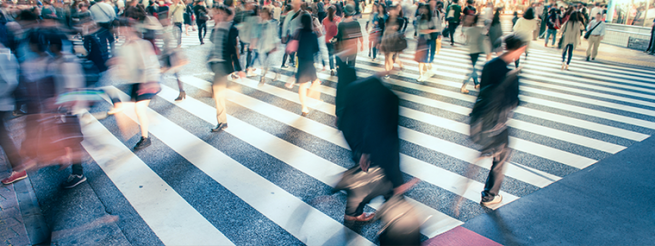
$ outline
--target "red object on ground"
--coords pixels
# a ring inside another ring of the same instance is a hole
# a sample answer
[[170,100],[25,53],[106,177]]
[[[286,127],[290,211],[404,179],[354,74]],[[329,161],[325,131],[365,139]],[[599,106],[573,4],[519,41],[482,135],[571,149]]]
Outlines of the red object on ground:
[[423,244],[423,246],[451,246],[469,245],[484,246],[498,246],[502,245],[494,241],[472,231],[460,226],[457,227],[430,239],[426,240]]

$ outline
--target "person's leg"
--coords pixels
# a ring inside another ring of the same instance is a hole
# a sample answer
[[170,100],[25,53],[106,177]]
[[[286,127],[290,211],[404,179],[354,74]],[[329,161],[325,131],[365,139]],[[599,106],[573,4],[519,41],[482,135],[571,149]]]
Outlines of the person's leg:
[[[394,55],[395,59],[395,62],[400,66],[398,67],[402,70],[403,69],[403,65],[402,61],[399,56],[400,55],[399,53],[395,53]],[[393,67],[393,64],[392,65]]]
[[332,43],[328,42],[327,41],[326,46],[328,50],[328,57],[330,68],[331,70],[336,69],[335,65],[334,56],[334,48]]
[[225,99],[226,95],[227,75],[224,70],[226,65],[222,63],[212,63],[212,69],[215,74],[213,84],[213,95],[217,112],[217,121],[219,125],[227,122],[226,107],[226,101]]
[[550,29],[548,29],[546,33],[545,40],[545,46],[547,46],[549,38],[550,38],[551,34]]
[[568,45],[567,46],[568,56],[567,63],[565,64],[569,65],[572,58],[573,46],[574,45],[570,44]]
[[427,44],[429,48],[429,56],[428,63],[432,63],[433,62],[436,50],[436,40],[434,39],[428,39],[427,42]]
[[177,34],[177,42],[178,46],[181,46],[182,40],[182,23],[175,23],[176,28],[178,36]]
[[594,40],[593,41],[594,45],[591,56],[593,60],[594,59],[595,59],[598,53],[599,46],[601,41],[600,38],[600,36],[595,36]]
[[562,58],[562,63],[565,63],[566,58],[566,54],[568,47],[568,45],[565,45],[563,49]]
[[477,72],[476,65],[477,62],[481,53],[476,53],[474,54],[470,54],[472,65],[471,77],[473,80],[476,87],[479,85]]
[[489,174],[485,183],[484,191],[482,193],[483,201],[494,197],[498,195],[504,178],[504,172],[505,164],[509,158],[512,150],[506,147],[493,158],[492,166],[490,170]]
[[8,131],[5,124],[5,119],[11,112],[0,111],[0,145],[4,151],[7,157],[11,167],[14,172],[18,169],[21,164],[21,158],[15,144],[9,135]]
[[149,120],[146,113],[150,100],[143,100],[135,103],[135,112],[140,125],[141,132],[141,136],[144,138],[148,138],[148,132]]
[[289,55],[285,52],[283,56],[283,59],[281,67],[283,68],[286,67],[285,65]]
[[299,97],[301,104],[303,114],[304,113],[309,112],[307,105],[306,106],[307,90],[308,88],[310,83],[308,82],[303,83],[299,84]]
[[594,43],[593,40],[594,37],[592,36],[590,36],[588,40],[588,48],[586,50],[586,54],[587,60],[591,55]]
[[174,74],[177,80],[178,87],[179,91],[179,96],[174,100],[179,101],[185,99],[186,95],[186,92],[184,90],[183,85],[180,79],[179,78],[179,73],[177,72]]
[[202,31],[203,30],[202,27],[203,23],[201,22],[197,22],[198,30],[198,34],[199,42],[200,40],[201,44],[205,42],[204,41]]

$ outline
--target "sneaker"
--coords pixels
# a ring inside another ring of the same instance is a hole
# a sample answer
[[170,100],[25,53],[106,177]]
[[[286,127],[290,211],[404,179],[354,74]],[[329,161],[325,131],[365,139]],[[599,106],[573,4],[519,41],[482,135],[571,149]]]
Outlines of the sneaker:
[[330,74],[331,76],[335,76],[336,75],[336,71],[333,69],[331,69]]
[[465,87],[462,87],[460,91],[462,92],[460,93],[467,94],[469,93],[469,89],[468,91]]
[[141,137],[140,141],[135,145],[134,150],[138,150],[143,149],[151,145],[151,139],[149,138]]
[[490,195],[485,197],[483,197],[482,196],[481,205],[489,207],[487,206],[489,206],[497,204],[502,202],[502,197],[499,193],[499,195],[493,196]]
[[216,128],[211,129],[211,132],[219,132],[227,128],[228,127],[227,123],[219,123]]
[[7,177],[7,178],[2,180],[1,182],[6,185],[12,184],[13,183],[24,179],[27,178],[27,174],[26,171],[21,171],[23,172],[12,172],[11,176]]
[[590,57],[588,55],[586,58],[586,61],[590,61]]
[[474,88],[476,89],[479,89],[480,87],[479,83],[477,86],[476,84]]
[[81,175],[71,174],[67,179],[62,185],[62,187],[66,189],[70,189],[75,187],[84,182],[87,180],[85,176],[83,175]]
[[423,82],[424,80],[423,76],[419,76],[417,79],[417,82]]
[[14,110],[12,113],[14,117],[20,117],[25,115],[25,113],[23,111],[19,110]]
[[591,58],[591,60],[595,60],[595,58]]

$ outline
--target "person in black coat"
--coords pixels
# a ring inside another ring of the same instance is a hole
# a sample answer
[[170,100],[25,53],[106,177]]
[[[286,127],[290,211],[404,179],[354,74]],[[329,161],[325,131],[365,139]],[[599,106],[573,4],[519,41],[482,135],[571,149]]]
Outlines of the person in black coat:
[[[400,141],[398,133],[399,111],[399,97],[383,84],[380,78],[383,74],[376,75],[352,82],[357,77],[349,75],[354,75],[354,68],[346,66],[337,74],[340,78],[339,82],[348,82],[346,76],[352,78],[343,95],[345,104],[338,123],[338,127],[342,132],[353,153],[353,160],[358,163],[362,171],[367,172],[370,167],[380,167],[383,171],[385,177],[390,182],[393,189],[382,193],[389,195],[394,194],[402,194],[419,180],[415,179],[408,183],[404,183],[400,167]],[[374,215],[363,213],[363,208],[374,196],[368,196],[364,199],[353,201],[349,198],[346,208],[345,220],[352,221],[370,221]]]

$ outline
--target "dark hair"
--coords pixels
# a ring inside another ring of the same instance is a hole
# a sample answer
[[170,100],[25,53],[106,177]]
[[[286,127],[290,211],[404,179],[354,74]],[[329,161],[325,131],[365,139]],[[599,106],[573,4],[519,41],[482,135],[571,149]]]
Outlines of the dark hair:
[[506,50],[511,51],[516,50],[526,45],[526,43],[519,37],[514,34],[510,34],[504,39],[505,45]]
[[500,24],[500,13],[502,10],[502,8],[498,7],[500,8],[496,8],[496,10],[493,16],[492,22],[491,25],[498,24]]
[[330,6],[329,8],[328,6],[327,13],[327,17],[329,21],[333,21],[334,20],[335,12],[336,10],[334,6]]
[[528,8],[524,14],[523,17],[524,19],[531,20],[535,18],[535,16],[534,9],[532,8]]
[[422,14],[420,18],[423,20],[431,21],[432,17],[432,11],[430,10],[430,6],[427,4],[422,4],[417,8],[422,9],[426,9],[426,14]]
[[456,4],[458,3],[458,0],[452,0],[453,3]]
[[514,11],[513,16],[518,17],[518,12],[516,11]]
[[215,6],[215,8],[216,10],[224,12],[227,16],[231,16],[232,14],[232,10],[230,10],[227,6],[223,5],[219,5]]
[[474,0],[467,0],[467,4],[474,4],[475,3]]
[[301,28],[305,30],[309,30],[311,31],[313,27],[312,18],[310,15],[305,13],[301,15],[300,24],[301,22]]

